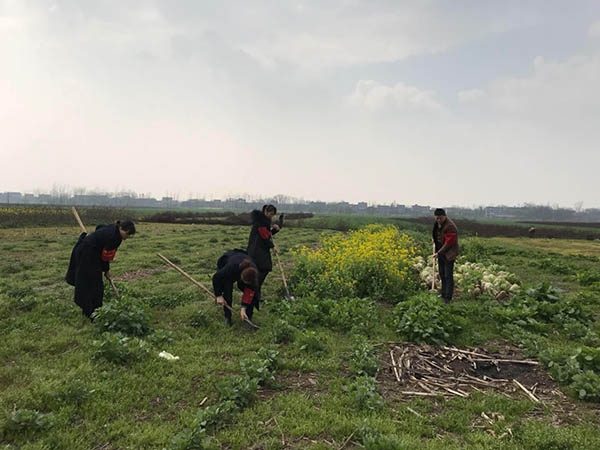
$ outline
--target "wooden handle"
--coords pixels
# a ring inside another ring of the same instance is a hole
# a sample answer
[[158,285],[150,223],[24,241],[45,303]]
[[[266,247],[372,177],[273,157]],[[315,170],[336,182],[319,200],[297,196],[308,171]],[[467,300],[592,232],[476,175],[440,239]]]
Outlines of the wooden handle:
[[87,233],[87,231],[81,220],[79,215],[75,207],[73,205],[72,210],[72,211],[82,231],[82,232]]
[[116,297],[120,297],[119,291],[118,290],[116,286],[111,278],[108,278],[108,280],[112,288],[113,292]]
[[[280,252],[276,251],[276,256],[281,273],[282,280],[288,296],[290,296],[288,287],[286,279],[284,273],[283,267],[281,261],[279,257],[279,253]],[[276,250],[276,247],[274,243],[274,247]]]
[[[167,264],[176,270],[180,273],[186,278],[194,284],[202,289],[207,293],[214,299],[216,300],[214,293],[207,288],[201,283],[197,281],[183,270],[159,253],[156,255]],[[238,314],[233,308],[226,304],[222,305],[233,313]],[[245,321],[255,328],[260,328],[254,324],[248,319]]]
[[[434,290],[435,288],[435,281],[436,277],[435,266],[435,256],[433,256],[432,259],[432,285],[431,289]],[[433,243],[433,255],[435,255],[435,243]]]

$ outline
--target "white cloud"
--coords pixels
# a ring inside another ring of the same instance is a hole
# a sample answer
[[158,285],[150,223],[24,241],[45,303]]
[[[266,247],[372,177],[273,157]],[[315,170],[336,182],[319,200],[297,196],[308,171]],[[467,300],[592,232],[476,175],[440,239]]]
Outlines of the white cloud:
[[465,104],[474,103],[479,101],[485,96],[485,92],[480,89],[470,89],[457,92],[459,102]]
[[372,80],[360,80],[357,84],[354,91],[349,98],[351,104],[355,106],[362,107],[373,111],[385,109],[393,109],[401,111],[437,112],[445,110],[443,106],[435,100],[435,92],[428,90],[422,90],[415,87],[406,85],[400,82],[393,86],[389,86],[378,83]]
[[588,35],[591,37],[600,37],[600,20],[597,21],[591,24],[588,30]]

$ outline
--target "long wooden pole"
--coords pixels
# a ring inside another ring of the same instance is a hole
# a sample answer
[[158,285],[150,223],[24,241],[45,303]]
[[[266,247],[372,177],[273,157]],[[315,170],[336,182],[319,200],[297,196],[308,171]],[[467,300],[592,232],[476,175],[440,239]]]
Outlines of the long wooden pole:
[[287,295],[288,298],[291,297],[290,293],[285,276],[282,264],[279,256],[279,252],[276,247],[274,242],[273,241],[276,256],[279,268],[280,268],[281,276]]
[[72,209],[73,215],[74,213],[75,218],[79,225],[82,231],[82,232],[87,233],[87,229],[86,228],[83,224],[77,211],[75,207],[73,205]]
[[[76,206],[72,206],[72,212],[82,231],[83,232],[87,234],[87,230],[82,221],[75,207]],[[110,277],[106,277],[110,284],[114,294],[117,297],[119,297],[119,293],[118,290],[113,281]]]
[[[175,264],[159,253],[156,255],[167,264],[176,270],[180,273],[186,278],[194,284],[205,291],[209,295],[216,300],[214,293],[207,288],[201,283],[196,280]],[[222,305],[233,313],[238,314],[233,308],[226,304]],[[245,321],[255,328],[260,328],[254,324],[248,319]]]
[[435,242],[433,243],[432,264],[432,285],[431,289],[434,290],[435,290],[436,271],[435,270],[435,261],[436,259],[434,255],[435,255]]

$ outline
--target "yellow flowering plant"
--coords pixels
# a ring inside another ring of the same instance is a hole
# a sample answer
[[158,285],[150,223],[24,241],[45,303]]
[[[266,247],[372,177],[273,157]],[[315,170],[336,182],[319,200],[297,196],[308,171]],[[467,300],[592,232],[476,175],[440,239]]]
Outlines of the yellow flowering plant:
[[372,224],[344,235],[340,234],[323,238],[321,247],[315,249],[303,247],[296,250],[297,262],[291,282],[297,295],[306,295],[311,294],[333,298],[356,297],[368,297],[394,303],[405,298],[414,291],[417,281],[412,269],[417,252],[414,241],[407,235],[399,232],[397,228],[391,225]]

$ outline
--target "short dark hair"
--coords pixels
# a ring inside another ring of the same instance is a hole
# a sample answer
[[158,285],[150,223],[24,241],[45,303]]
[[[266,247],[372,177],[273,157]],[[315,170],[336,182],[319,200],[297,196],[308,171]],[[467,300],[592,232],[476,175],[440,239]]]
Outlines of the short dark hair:
[[434,215],[437,216],[445,216],[446,214],[445,210],[441,208],[437,208],[436,210],[435,208]]
[[116,224],[117,225],[118,225],[120,229],[124,231],[129,235],[134,235],[136,232],[135,224],[132,221],[128,220],[122,222],[118,220],[117,219]]
[[258,273],[257,269],[251,262],[247,257],[240,263],[239,267],[241,271],[240,275],[243,282],[249,285],[257,285],[258,277]]
[[268,212],[272,212],[275,214],[277,213],[277,209],[274,205],[270,204],[263,206],[262,211],[264,213],[268,211]]

